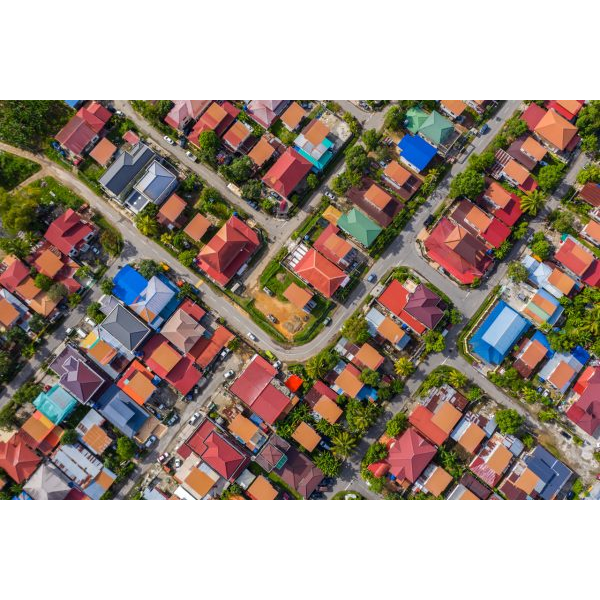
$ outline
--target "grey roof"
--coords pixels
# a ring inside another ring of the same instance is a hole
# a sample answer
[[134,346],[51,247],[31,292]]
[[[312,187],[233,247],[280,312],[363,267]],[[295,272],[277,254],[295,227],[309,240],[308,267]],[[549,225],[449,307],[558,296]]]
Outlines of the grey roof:
[[563,463],[557,459],[544,448],[538,445],[530,455],[524,458],[525,462],[530,470],[534,472],[542,481],[542,485],[538,484],[540,489],[536,485],[536,490],[543,499],[551,499],[559,493],[572,475],[572,471]]
[[141,172],[156,155],[151,149],[141,142],[132,148],[131,152],[124,151],[118,155],[113,163],[99,180],[100,184],[118,197]]
[[35,473],[31,477],[23,489],[33,500],[63,500],[70,491],[69,481],[58,468],[50,463],[42,463]]
[[121,390],[116,385],[112,385],[101,397],[96,404],[96,408],[100,413],[104,417],[125,435],[131,438],[139,431],[149,417],[149,414],[133,401]]
[[158,203],[170,190],[177,180],[175,175],[156,160],[154,160],[150,165],[143,177],[139,180],[134,188],[155,203]]
[[146,287],[142,292],[138,300],[129,307],[141,316],[148,322],[152,322],[170,302],[176,293],[157,276],[153,276],[149,281]]
[[106,332],[111,336],[125,348],[130,351],[135,350],[149,333],[150,329],[122,305],[116,305],[100,326],[100,330]]

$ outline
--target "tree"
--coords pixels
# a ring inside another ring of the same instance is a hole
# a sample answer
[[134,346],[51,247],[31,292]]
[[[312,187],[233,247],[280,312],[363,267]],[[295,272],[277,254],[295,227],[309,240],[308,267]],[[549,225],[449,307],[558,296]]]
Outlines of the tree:
[[526,267],[519,261],[512,261],[509,265],[507,271],[508,276],[515,282],[523,282],[527,280],[528,276],[528,271]]
[[564,210],[557,210],[550,215],[549,220],[553,228],[557,231],[561,233],[565,233],[569,234],[574,233],[575,229],[574,230],[575,219],[573,215],[570,211]]
[[99,323],[103,321],[105,316],[101,310],[101,306],[99,302],[93,302],[88,305],[86,312],[87,316],[92,319],[95,323]]
[[4,229],[12,235],[16,235],[22,232],[33,232],[39,229],[37,217],[38,203],[34,199],[22,192],[16,192],[9,194],[0,189],[0,216]]
[[517,433],[524,423],[524,417],[518,413],[515,409],[502,409],[495,412],[495,419],[501,433],[508,434],[513,434]]
[[151,117],[159,121],[163,121],[173,106],[173,102],[169,100],[158,100],[153,103],[148,105],[148,112]]
[[460,371],[456,369],[452,369],[447,375],[446,380],[449,385],[456,389],[460,389],[465,387],[468,383],[468,379],[466,375]]
[[583,106],[578,115],[576,124],[579,129],[579,133],[583,137],[590,135],[598,136],[600,132],[600,101],[595,100],[589,102]]
[[505,240],[499,247],[494,250],[494,257],[499,260],[504,259],[510,251],[512,246],[510,240]]
[[451,308],[449,312],[449,320],[452,325],[454,325],[459,324],[462,320],[463,316],[461,312],[457,309],[455,308]]
[[188,282],[183,282],[180,287],[177,296],[178,299],[182,300],[186,298],[189,298],[193,300],[196,296],[196,289],[193,285]]
[[138,230],[144,235],[151,238],[156,237],[159,233],[159,226],[157,221],[155,217],[149,214],[142,211],[135,218],[135,225]]
[[351,185],[349,180],[345,172],[342,172],[333,179],[332,184],[332,191],[338,196],[343,196],[347,192]]
[[205,162],[212,164],[216,164],[216,158],[220,148],[220,139],[214,131],[209,129],[199,134],[197,146],[200,148],[200,158]]
[[485,180],[483,174],[478,172],[472,168],[469,168],[455,176],[453,180],[451,181],[449,194],[451,198],[456,198],[462,196],[472,199],[476,198],[485,190]]
[[35,399],[43,390],[43,388],[40,384],[34,383],[30,381],[24,384],[14,393],[13,398],[14,402],[19,406],[22,406],[28,403],[32,403]]
[[577,176],[577,183],[584,185],[589,182],[600,183],[600,165],[590,163],[581,170]]
[[220,168],[221,173],[228,179],[236,184],[241,185],[248,181],[252,175],[254,168],[254,164],[248,156],[243,156],[233,160],[229,166],[225,165]]
[[344,323],[341,329],[341,334],[352,342],[358,344],[362,344],[369,340],[370,336],[365,316],[359,313],[355,313]]
[[307,185],[310,190],[314,190],[318,187],[319,183],[319,181],[317,177],[314,173],[311,173],[307,176],[306,181]]
[[518,138],[526,134],[528,130],[527,124],[521,119],[519,115],[516,115],[508,119],[504,127],[504,133],[507,140],[507,144],[511,143]]
[[104,229],[100,235],[100,244],[105,251],[112,256],[118,256],[122,250],[123,244],[123,239],[120,233],[115,228],[111,228],[107,229]]
[[559,184],[563,177],[565,166],[562,164],[551,164],[542,167],[538,174],[538,184],[542,191],[549,193],[553,191]]
[[20,259],[25,259],[31,252],[33,243],[31,239],[24,239],[16,237],[2,237],[0,240],[0,249],[6,254],[13,255]]
[[321,470],[326,477],[336,477],[340,474],[340,470],[342,466],[340,459],[335,457],[331,452],[325,450],[315,454],[312,459],[316,467]]
[[599,147],[598,136],[595,134],[591,134],[583,136],[581,144],[581,150],[590,157],[594,157],[599,152]]
[[384,124],[385,128],[390,130],[394,132],[400,132],[404,125],[405,117],[405,113],[400,106],[394,104],[388,111],[385,118]]
[[406,413],[402,412],[399,412],[395,415],[387,422],[385,431],[387,435],[394,438],[398,436],[402,433],[408,428],[409,422]]
[[5,350],[0,350],[0,381],[5,381],[9,380],[12,376],[15,370],[16,366],[16,357],[10,353]]
[[359,145],[354,145],[347,150],[345,154],[346,158],[346,165],[348,170],[355,173],[363,174],[367,172],[370,162],[367,154],[364,148]]
[[473,169],[477,172],[482,173],[490,169],[494,165],[495,161],[495,155],[493,151],[487,151],[480,154],[472,154],[469,160],[469,167]]
[[329,371],[334,367],[337,362],[337,355],[330,350],[324,349],[309,359],[306,363],[305,367],[307,375],[312,379],[320,379],[326,376]]
[[68,294],[68,288],[64,284],[60,283],[55,283],[48,289],[47,293],[49,298],[54,301],[60,301],[65,298]]
[[512,239],[517,240],[523,239],[527,235],[528,231],[529,225],[527,221],[521,221],[515,228],[512,232]]
[[530,248],[533,254],[541,259],[542,261],[548,259],[552,251],[552,248],[548,240],[544,236],[543,232],[538,232],[533,236]]
[[137,270],[144,278],[148,280],[157,275],[161,270],[160,265],[155,261],[151,259],[142,259],[137,266]]
[[377,387],[379,384],[381,378],[380,374],[376,371],[369,368],[364,368],[360,375],[360,381],[366,385],[373,387]]
[[68,296],[68,304],[70,308],[74,308],[80,304],[82,300],[82,298],[81,294],[77,293],[73,293]]
[[358,120],[349,112],[345,112],[343,115],[343,119],[349,126],[351,133],[355,136],[360,135],[361,130],[361,126]]
[[467,399],[471,402],[476,402],[482,398],[483,394],[483,393],[482,389],[475,385],[471,386],[473,387],[470,387],[466,395]]
[[253,179],[244,184],[241,190],[242,194],[242,198],[251,201],[256,201],[260,199],[262,194],[262,184],[259,180]]
[[364,403],[357,399],[353,398],[348,401],[346,408],[346,418],[350,431],[362,435],[376,421],[381,411],[381,407],[370,402]]
[[332,451],[333,455],[344,459],[348,457],[356,447],[358,440],[349,432],[341,429],[332,439]]
[[109,279],[103,279],[101,283],[100,284],[100,288],[103,294],[109,295],[112,294],[114,288],[114,284],[113,280]]
[[523,212],[533,216],[535,216],[544,205],[545,204],[546,196],[541,189],[536,189],[529,193],[522,196],[521,201],[521,208]]
[[63,445],[71,445],[75,444],[78,440],[78,436],[77,432],[73,429],[65,429],[60,439],[60,443]]
[[126,461],[132,459],[135,455],[137,451],[137,447],[134,441],[124,436],[120,436],[117,440],[116,451],[118,458],[122,461]]
[[191,193],[203,185],[199,177],[195,173],[191,173],[180,183],[179,187],[179,191],[184,193]]
[[180,252],[178,256],[178,260],[186,267],[191,267],[194,263],[197,253],[197,249],[191,249]]
[[46,326],[46,322],[44,318],[40,315],[35,312],[28,322],[30,329],[35,333],[40,333]]
[[364,144],[368,151],[372,151],[376,150],[382,138],[381,134],[374,129],[369,129],[362,134],[362,140]]
[[375,442],[368,448],[362,461],[362,464],[366,466],[385,459],[388,455],[388,449],[383,443],[379,442]]
[[538,418],[543,422],[550,422],[555,421],[559,419],[559,414],[557,410],[553,408],[549,407],[542,410],[538,413]]
[[425,348],[427,352],[442,352],[445,348],[445,340],[441,333],[433,330],[429,330],[424,334],[422,339],[425,344]]
[[41,273],[35,274],[34,281],[35,285],[43,291],[47,291],[51,288],[53,284],[53,279]]
[[416,369],[415,365],[407,358],[403,357],[399,357],[394,364],[394,369],[396,374],[401,377],[408,377],[413,374]]

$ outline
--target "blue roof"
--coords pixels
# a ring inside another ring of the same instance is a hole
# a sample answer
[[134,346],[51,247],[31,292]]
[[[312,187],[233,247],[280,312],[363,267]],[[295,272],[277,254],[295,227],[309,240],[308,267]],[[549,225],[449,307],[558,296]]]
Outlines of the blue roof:
[[64,100],[65,103],[72,108],[74,108],[82,101],[80,100]]
[[530,456],[526,456],[524,460],[530,470],[534,472],[540,479],[543,484],[543,487],[536,485],[536,490],[543,499],[548,500],[553,499],[566,483],[572,474],[572,471],[543,447],[538,445],[534,450]]
[[582,366],[586,364],[590,359],[590,355],[584,348],[580,346],[576,346],[571,353],[574,358],[581,363]]
[[485,361],[492,364],[500,364],[513,346],[530,326],[529,322],[510,307],[504,301],[500,301],[476,331],[470,341],[474,352]]
[[100,398],[96,404],[95,407],[104,417],[124,434],[131,438],[138,432],[149,417],[148,413],[132,400],[128,395],[113,384],[107,390]]
[[398,144],[402,158],[411,164],[419,171],[424,170],[437,153],[437,149],[422,138],[418,136],[405,135]]
[[113,280],[114,282],[113,295],[122,301],[124,304],[129,305],[133,303],[147,286],[148,282],[139,272],[129,265],[125,265],[116,275]]

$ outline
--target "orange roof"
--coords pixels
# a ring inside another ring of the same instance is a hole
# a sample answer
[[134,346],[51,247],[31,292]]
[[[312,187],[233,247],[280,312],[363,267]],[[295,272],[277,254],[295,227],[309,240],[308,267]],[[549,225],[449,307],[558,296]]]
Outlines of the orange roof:
[[411,173],[396,161],[392,160],[386,167],[384,171],[384,175],[396,183],[400,186],[402,186],[408,181],[411,176]]
[[488,216],[480,209],[477,206],[473,206],[469,211],[466,216],[466,220],[474,226],[478,231],[482,233],[486,232],[493,219]]
[[454,115],[459,116],[463,113],[466,108],[466,103],[461,100],[441,100],[440,103],[441,105]]
[[294,101],[290,105],[280,117],[281,120],[289,129],[294,130],[298,126],[301,121],[307,114],[298,103]]
[[392,198],[390,195],[381,188],[375,184],[372,184],[363,197],[372,204],[381,210],[383,210],[389,203]]
[[92,158],[102,166],[105,166],[117,150],[116,146],[106,138],[102,138],[98,143],[92,150],[89,154]]
[[150,358],[166,371],[167,373],[170,372],[181,359],[181,355],[165,341],[164,341],[154,350],[149,358]]
[[259,475],[249,487],[247,493],[254,500],[273,500],[278,496],[278,492],[264,476]]
[[533,368],[543,359],[547,352],[546,347],[537,340],[532,340],[530,344],[527,347],[527,348],[519,358],[523,363],[529,367]]
[[554,109],[549,109],[538,123],[534,130],[538,135],[560,150],[564,150],[576,134],[578,130],[576,126],[572,124],[557,113]]
[[345,369],[339,374],[334,383],[343,390],[345,394],[355,398],[364,385],[348,364]]
[[482,441],[486,436],[485,431],[480,427],[474,423],[470,423],[457,443],[469,453],[474,453]]
[[534,296],[532,299],[532,302],[547,314],[552,315],[556,309],[555,305],[547,298],[543,296],[538,292]]
[[315,118],[302,132],[306,140],[315,146],[320,145],[330,132],[329,128],[321,121]]
[[290,303],[299,308],[303,309],[309,301],[313,298],[313,294],[307,290],[303,288],[292,282],[286,289],[283,293],[283,295]]
[[569,294],[575,285],[575,281],[568,275],[559,269],[555,267],[554,269],[548,278],[548,282],[559,290],[564,294]]
[[370,369],[375,370],[379,368],[384,361],[384,357],[374,348],[369,343],[364,343],[354,357],[353,362],[358,363],[367,367]]
[[446,433],[449,434],[459,421],[462,416],[461,412],[448,402],[444,402],[431,418],[431,422],[434,424]]
[[321,396],[314,406],[314,411],[327,421],[332,424],[336,423],[342,415],[343,411],[335,401],[325,396]]
[[60,257],[58,256],[48,248],[47,248],[38,256],[34,263],[38,271],[50,278],[54,278],[64,266],[64,264]]
[[469,490],[465,488],[460,498],[460,500],[479,500],[479,499],[474,493]]
[[18,318],[20,314],[16,309],[9,301],[4,298],[0,298],[0,324],[7,328],[11,326]]
[[503,170],[506,175],[512,179],[517,182],[518,185],[522,185],[530,176],[529,171],[513,159],[510,159],[506,165],[504,165]]
[[430,493],[436,497],[440,496],[453,480],[453,477],[442,468],[436,465],[435,469],[425,482],[425,486]]
[[193,240],[199,242],[206,233],[210,227],[211,223],[208,219],[198,212],[191,221],[187,225],[183,231]]
[[342,212],[334,206],[330,205],[325,210],[322,215],[325,220],[334,225],[336,225],[339,219],[342,214]]
[[22,425],[21,430],[30,436],[38,444],[45,440],[56,426],[53,422],[40,412],[36,410],[30,418]]
[[275,148],[269,143],[267,139],[263,136],[259,141],[253,148],[248,155],[253,162],[260,168],[267,160],[269,160],[275,151]]
[[97,454],[100,455],[109,447],[112,442],[112,440],[104,430],[96,424],[94,424],[88,430],[82,438],[82,441]]
[[186,207],[186,202],[176,194],[172,194],[167,201],[163,204],[158,213],[160,215],[172,223],[176,222],[180,215],[182,214]]
[[122,388],[135,402],[141,405],[144,405],[157,388],[152,382],[152,376],[143,368],[136,370],[128,379],[127,383],[123,383]]
[[551,383],[558,389],[560,389],[564,387],[574,375],[575,371],[567,362],[561,361],[557,366],[547,380]]
[[239,412],[229,424],[228,428],[234,435],[242,440],[245,444],[249,444],[253,437],[258,432],[258,426],[248,419]]
[[33,310],[39,314],[43,316],[47,316],[51,314],[58,304],[59,301],[55,301],[50,299],[48,295],[44,292],[37,294],[34,298],[29,301],[29,307]]
[[235,121],[234,123],[228,130],[224,135],[222,139],[230,144],[232,148],[236,149],[251,135],[251,130],[247,127],[240,121]]
[[116,349],[109,344],[103,340],[98,340],[95,344],[87,349],[87,352],[101,364],[109,364],[114,357],[115,357],[117,353]]
[[591,219],[581,232],[593,240],[598,244],[600,244],[600,224]]
[[556,100],[556,103],[567,110],[569,112],[574,115],[581,109],[582,103],[577,100]]
[[306,422],[302,421],[293,433],[292,438],[308,451],[312,452],[321,440],[320,435],[309,425]]
[[547,152],[543,145],[542,145],[530,135],[523,143],[520,149],[529,155],[539,162],[543,159]]
[[211,490],[215,483],[212,478],[202,471],[195,467],[192,467],[185,480],[185,484],[195,492],[199,497],[203,497]]
[[528,468],[526,468],[515,482],[515,486],[523,491],[527,494],[530,495],[533,490],[540,480],[538,476],[532,471]]
[[332,234],[327,237],[322,245],[332,253],[334,257],[338,257],[338,260],[345,257],[352,249],[352,245],[345,239],[336,234]]
[[486,464],[492,471],[498,475],[502,474],[508,466],[512,458],[511,453],[503,444],[499,443],[488,457]]
[[385,317],[383,321],[380,324],[377,329],[378,334],[387,340],[394,344],[401,340],[406,334],[398,324],[389,317]]
[[489,185],[484,193],[495,205],[501,208],[505,208],[511,200],[511,195],[508,191],[504,189],[500,183],[493,181]]

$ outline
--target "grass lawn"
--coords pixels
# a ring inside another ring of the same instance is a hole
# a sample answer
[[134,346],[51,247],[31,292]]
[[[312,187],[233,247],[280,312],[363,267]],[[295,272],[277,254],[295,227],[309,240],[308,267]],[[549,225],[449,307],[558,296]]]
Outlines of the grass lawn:
[[209,213],[221,220],[226,222],[233,213],[233,208],[224,200],[220,198],[216,199],[211,199],[211,201],[200,201],[193,207],[203,213]]
[[41,169],[40,165],[29,160],[7,152],[0,151],[0,188],[4,188],[5,190],[9,191],[16,187]]
[[103,194],[101,185],[99,184],[99,180],[106,171],[106,169],[97,164],[94,160],[88,157],[79,166],[78,177],[99,195]]
[[[84,203],[83,199],[51,177],[47,177],[34,182],[25,188],[26,192],[31,194],[41,204],[49,204],[53,202],[58,203],[67,208],[78,210]],[[44,181],[44,186],[41,185]]]
[[280,119],[272,125],[270,129],[272,133],[288,146],[292,146],[294,141],[297,137],[297,133],[289,131],[281,121]]

